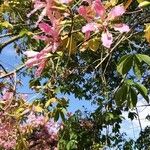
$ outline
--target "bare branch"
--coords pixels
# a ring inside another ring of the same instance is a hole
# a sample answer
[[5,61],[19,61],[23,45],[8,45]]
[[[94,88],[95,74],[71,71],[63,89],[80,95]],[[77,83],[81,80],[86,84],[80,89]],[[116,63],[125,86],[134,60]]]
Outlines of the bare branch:
[[8,33],[0,35],[0,38],[4,38],[5,37],[15,35],[12,33]]
[[1,53],[3,48],[15,41],[23,37],[19,35],[17,35],[11,38],[11,39],[0,45],[0,53]]
[[15,74],[25,67],[25,64],[22,65],[14,70],[8,73],[1,76],[0,75],[0,79],[2,79],[14,74]]

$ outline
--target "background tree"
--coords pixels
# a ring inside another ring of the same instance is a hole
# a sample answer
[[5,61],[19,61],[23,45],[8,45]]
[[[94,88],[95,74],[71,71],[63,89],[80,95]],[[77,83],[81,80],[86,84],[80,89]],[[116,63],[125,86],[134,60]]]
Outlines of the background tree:
[[[93,1],[55,0],[51,1],[47,0],[42,1],[38,0],[30,1],[13,0],[11,1],[2,1],[0,4],[1,19],[0,28],[2,41],[0,45],[0,53],[10,44],[13,44],[16,54],[22,58],[22,62],[15,70],[9,71],[2,64],[0,75],[1,82],[0,86],[1,90],[1,115],[2,113],[1,123],[2,129],[0,139],[0,143],[1,149],[63,149],[94,149],[112,148],[115,149],[131,149],[135,148],[133,139],[127,140],[124,134],[120,133],[121,124],[123,120],[123,113],[127,111],[129,118],[133,119],[138,118],[138,114],[136,106],[139,99],[139,95],[143,97],[148,104],[149,102],[149,73],[150,59],[149,54],[150,28],[149,1],[131,1],[133,0],[119,1],[114,0],[108,1],[103,1],[97,0]],[[73,94],[77,100],[85,100],[89,101],[98,107],[92,112],[87,111],[83,112],[78,111],[74,114],[67,116],[67,110],[70,100],[63,97],[67,94],[68,96]],[[24,96],[17,92],[23,79],[23,76],[30,76],[29,87],[36,93],[40,93],[39,97],[29,103]],[[141,131],[141,135],[137,141],[146,141]],[[10,138],[5,138],[4,127],[10,135]],[[16,139],[11,144],[9,139]],[[136,113],[130,111],[135,109]],[[139,150],[142,147],[136,146]],[[58,123],[60,119],[62,123]]]

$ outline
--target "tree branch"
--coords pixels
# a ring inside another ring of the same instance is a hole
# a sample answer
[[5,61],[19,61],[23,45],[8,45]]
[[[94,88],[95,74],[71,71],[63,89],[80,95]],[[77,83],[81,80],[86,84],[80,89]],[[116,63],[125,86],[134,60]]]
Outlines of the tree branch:
[[15,41],[23,37],[19,35],[17,35],[13,37],[9,40],[0,45],[0,53],[1,53],[3,48]]
[[22,65],[14,70],[4,75],[0,76],[0,79],[2,79],[14,74],[15,74],[25,67],[25,64]]

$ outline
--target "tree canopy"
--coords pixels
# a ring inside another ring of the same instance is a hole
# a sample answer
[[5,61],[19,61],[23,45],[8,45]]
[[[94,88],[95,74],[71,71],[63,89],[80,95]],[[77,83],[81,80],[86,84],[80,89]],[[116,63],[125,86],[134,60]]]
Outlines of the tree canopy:
[[[12,70],[8,69],[0,62],[0,150],[84,150],[117,149],[129,150],[135,149],[144,150],[150,148],[149,133],[149,127],[142,129],[137,104],[143,99],[146,104],[139,107],[149,107],[150,75],[150,10],[150,2],[146,0],[65,0],[0,0],[0,54],[2,57],[7,50],[9,45],[13,46],[14,54],[20,57],[20,63]],[[136,140],[127,138],[126,132],[121,132],[122,124],[124,117],[124,113],[128,113],[128,118],[132,120],[138,119],[141,131]],[[88,108],[83,111],[78,109],[79,105],[75,105],[77,112],[68,112],[70,106],[72,97],[76,100],[85,100],[96,106],[96,110],[88,111]],[[20,93],[20,89],[26,85],[23,85],[25,78],[29,78],[29,87],[36,96],[31,100],[27,89]],[[147,116],[148,121],[150,116]]]

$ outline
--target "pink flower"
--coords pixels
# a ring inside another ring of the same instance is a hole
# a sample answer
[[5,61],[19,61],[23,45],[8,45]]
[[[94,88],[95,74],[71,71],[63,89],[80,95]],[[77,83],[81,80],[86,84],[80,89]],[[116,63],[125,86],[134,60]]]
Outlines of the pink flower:
[[60,124],[59,124],[52,119],[50,119],[45,125],[46,130],[48,131],[49,135],[51,135],[52,140],[53,139],[57,139],[58,137],[58,133],[60,129]]
[[106,11],[101,1],[102,0],[96,0],[93,2],[93,6],[95,10],[97,15],[98,15],[103,19],[105,15]]
[[117,17],[121,16],[125,13],[125,9],[123,5],[117,5],[119,6],[114,6],[116,7],[112,8],[108,15],[108,19],[107,17],[108,20],[115,19]]
[[39,53],[38,52],[32,51],[28,51],[24,52],[25,55],[30,58],[35,56]]
[[[49,24],[43,22],[39,24],[39,28],[47,35],[53,36],[51,37],[56,40],[57,39],[59,35],[59,31],[58,26],[56,28],[49,25]],[[53,22],[54,27],[55,25],[55,23]]]
[[46,5],[46,3],[44,2],[39,1],[41,0],[36,0],[34,1],[35,5],[34,3],[34,9],[26,16],[29,17],[38,10],[45,7]]
[[73,1],[74,0],[58,0],[62,3],[67,4]]
[[53,12],[52,8],[54,4],[54,0],[45,0],[45,2],[42,2],[42,0],[34,0],[34,9],[26,16],[29,17],[38,10],[42,9],[43,7],[43,9],[40,15],[39,16],[37,23],[36,21],[36,26],[41,22],[44,17],[44,16],[48,16],[48,17],[51,21],[54,20],[55,17],[53,16]]
[[47,34],[53,34],[54,31],[53,31],[51,26],[46,23],[43,22],[39,24],[39,28],[44,32]]
[[39,65],[37,71],[36,69],[35,75],[36,77],[40,76],[46,64],[46,60],[43,60]]
[[90,6],[81,6],[78,8],[78,12],[80,16],[81,15],[86,21],[87,19],[87,22],[89,22],[93,20],[94,18],[94,14],[95,16],[94,11]]
[[29,67],[37,66],[38,65],[38,61],[40,61],[35,57],[33,57],[29,59],[25,62],[25,64],[28,68]]
[[5,91],[2,97],[3,100],[9,100],[13,98],[13,92],[6,91],[6,93]]
[[101,39],[102,41],[102,45],[106,47],[106,48],[110,48],[113,41],[113,38],[112,34],[108,31],[104,32],[103,31]]
[[121,33],[125,32],[129,32],[130,30],[129,26],[125,24],[121,23],[119,24],[117,24],[113,25],[113,27],[115,31],[119,31]]
[[97,31],[98,29],[98,27],[96,23],[92,22],[90,23],[89,23],[82,27],[82,32],[85,33],[85,38],[86,40],[89,39],[90,35],[92,31]]

